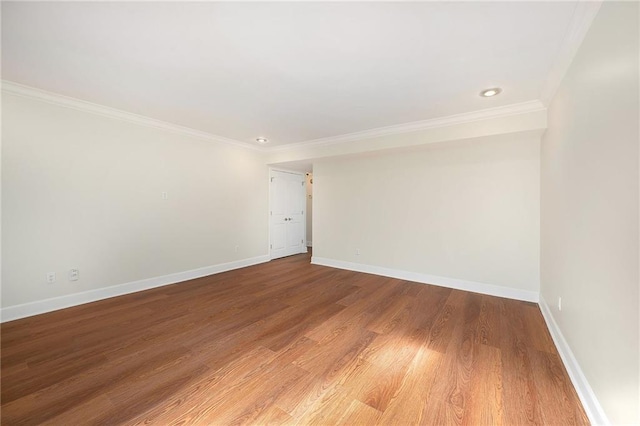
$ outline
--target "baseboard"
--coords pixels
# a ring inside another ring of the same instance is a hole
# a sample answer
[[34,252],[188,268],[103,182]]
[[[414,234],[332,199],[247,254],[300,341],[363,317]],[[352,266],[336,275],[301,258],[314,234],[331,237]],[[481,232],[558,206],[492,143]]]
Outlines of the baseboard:
[[539,294],[537,292],[511,288],[490,284],[431,275],[362,264],[318,257],[313,256],[311,260],[312,264],[325,266],[390,277],[404,280],[462,290],[489,295],[531,302],[538,302],[538,298]]
[[5,322],[79,305],[118,296],[172,284],[232,270],[266,262],[270,260],[268,255],[255,257],[171,274],[122,284],[63,296],[8,307],[0,309],[0,322]]
[[592,425],[609,425],[610,423],[602,407],[597,399],[582,370],[556,322],[550,309],[542,296],[539,297],[539,305],[545,321],[558,351],[581,402]]

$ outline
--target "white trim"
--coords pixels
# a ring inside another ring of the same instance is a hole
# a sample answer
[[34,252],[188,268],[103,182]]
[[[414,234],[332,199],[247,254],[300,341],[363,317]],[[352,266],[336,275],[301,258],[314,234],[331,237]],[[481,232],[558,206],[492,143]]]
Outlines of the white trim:
[[261,152],[277,152],[301,147],[330,145],[358,140],[463,124],[478,121],[546,110],[545,105],[541,102],[536,100],[431,119],[377,128],[346,134],[282,145],[269,147],[258,146],[248,143],[216,135],[186,127],[82,100],[27,86],[6,80],[1,80],[3,92],[81,111],[146,126],[207,140],[226,144]]
[[425,274],[407,271],[343,261],[312,256],[311,263],[313,264],[384,276],[410,281],[456,289],[500,297],[531,302],[538,302],[538,292],[512,288],[490,284]]
[[269,175],[271,178],[271,172],[275,171],[278,172],[286,173],[290,174],[299,175],[303,177],[304,178],[306,177],[304,172],[283,168],[276,166],[269,166],[270,175]]
[[312,247],[312,241],[307,241],[307,247]]
[[540,96],[541,101],[545,106],[549,105],[561,83],[573,60],[602,4],[602,0],[591,0],[587,1],[583,0],[578,2],[574,11],[571,22],[551,68]]
[[425,120],[377,128],[346,134],[295,143],[272,147],[268,151],[282,151],[302,147],[331,145],[358,140],[367,139],[383,136],[399,134],[429,129],[459,125],[472,122],[547,110],[539,100],[525,102],[498,107],[479,110],[471,112]]
[[51,104],[57,105],[84,112],[154,128],[173,132],[210,141],[222,143],[256,151],[265,152],[267,149],[244,142],[215,135],[183,126],[155,119],[113,108],[66,96],[27,86],[6,80],[2,80],[2,91],[6,93],[37,100]]
[[0,322],[5,322],[40,314],[105,299],[181,282],[266,262],[270,260],[268,255],[264,255],[255,257],[171,274],[122,284],[73,294],[2,308],[0,312]]
[[580,399],[590,421],[594,425],[609,425],[610,423],[604,411],[578,363],[575,357],[556,322],[550,309],[543,297],[540,295],[539,302],[540,308],[548,328],[561,358],[566,368],[572,383]]

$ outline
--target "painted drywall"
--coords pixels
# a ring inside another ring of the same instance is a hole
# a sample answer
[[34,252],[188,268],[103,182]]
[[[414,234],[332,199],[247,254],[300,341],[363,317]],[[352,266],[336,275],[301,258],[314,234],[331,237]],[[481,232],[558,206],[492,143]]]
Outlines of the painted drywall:
[[[36,100],[5,93],[3,97],[2,156],[2,304],[3,308],[226,263],[268,254],[268,169],[261,154],[254,151],[96,115]],[[79,281],[68,281],[67,272],[76,267],[81,272]],[[57,281],[51,285],[45,282],[47,272],[57,273]]]
[[351,157],[314,161],[314,257],[396,270],[469,281],[538,293],[539,286],[539,133],[522,133],[427,145],[422,148]]
[[268,164],[283,164],[291,162],[307,163],[311,160],[347,155],[368,154],[373,152],[408,147],[419,147],[432,143],[439,143],[488,136],[495,136],[530,131],[543,131],[546,127],[547,118],[545,109],[540,102],[535,101],[525,104],[492,109],[402,126],[379,129],[375,131],[346,135],[323,141],[277,147],[267,153]]
[[[541,145],[541,294],[550,306],[552,314],[610,422],[616,424],[640,423],[639,404],[639,333],[639,142],[639,85],[638,2],[604,2],[549,108],[549,126]],[[562,311],[556,305],[562,296]]]

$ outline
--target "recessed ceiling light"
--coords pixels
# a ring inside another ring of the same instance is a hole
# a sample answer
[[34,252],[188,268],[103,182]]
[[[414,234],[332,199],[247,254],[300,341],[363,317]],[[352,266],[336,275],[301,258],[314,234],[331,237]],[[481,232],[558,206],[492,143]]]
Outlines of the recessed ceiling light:
[[256,142],[260,144],[264,144],[268,143],[268,139],[263,137],[260,137],[256,139]]
[[480,93],[480,96],[485,97],[492,97],[497,95],[501,93],[503,89],[495,87],[497,88],[493,88],[487,89],[485,90]]

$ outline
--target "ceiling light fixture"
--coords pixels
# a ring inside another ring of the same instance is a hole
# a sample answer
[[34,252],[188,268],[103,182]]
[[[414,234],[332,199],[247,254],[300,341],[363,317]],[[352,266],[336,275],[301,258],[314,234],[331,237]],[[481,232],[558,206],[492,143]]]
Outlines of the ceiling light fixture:
[[503,89],[495,87],[497,88],[493,88],[487,89],[485,90],[480,93],[480,96],[485,97],[492,97],[497,95],[501,93]]
[[256,139],[256,142],[260,144],[266,144],[268,141],[268,139],[263,137],[260,137]]

